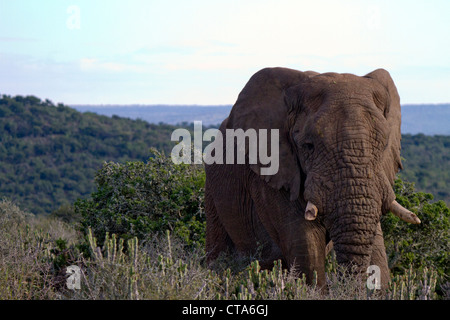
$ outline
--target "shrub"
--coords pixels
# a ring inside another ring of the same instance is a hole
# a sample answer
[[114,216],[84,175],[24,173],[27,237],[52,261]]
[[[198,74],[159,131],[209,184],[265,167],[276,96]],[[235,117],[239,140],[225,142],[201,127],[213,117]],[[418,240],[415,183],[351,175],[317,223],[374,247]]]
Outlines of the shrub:
[[383,217],[381,221],[384,234],[385,243],[389,266],[394,277],[398,277],[401,274],[410,273],[411,267],[418,272],[425,272],[430,269],[436,271],[435,279],[437,283],[437,291],[439,295],[448,298],[448,292],[450,268],[449,254],[450,250],[450,211],[444,201],[439,201],[432,203],[433,195],[421,192],[414,191],[414,184],[397,179],[394,188],[397,200],[401,205],[417,214],[421,220],[421,224],[417,225],[409,224],[402,221],[397,217],[390,213]]
[[390,213],[382,218],[382,226],[384,234],[386,249],[390,268],[395,273],[401,271],[403,272],[412,266],[416,269],[433,266],[441,276],[450,274],[450,263],[449,259],[450,245],[450,211],[445,202],[441,201],[431,203],[433,196],[427,193],[414,191],[414,184],[397,179],[394,187],[397,199],[401,205],[417,214],[421,220],[421,224],[417,225],[409,224],[402,221],[397,217]]
[[182,238],[190,245],[203,245],[205,240],[204,188],[205,176],[203,167],[183,164],[174,164],[171,159],[158,152],[156,149],[152,149],[154,157],[150,158],[147,163],[141,162],[127,162],[123,164],[111,162],[105,163],[96,176],[97,191],[92,194],[90,199],[84,200],[78,200],[75,204],[75,212],[82,216],[81,224],[85,235],[90,227],[94,235],[100,241],[104,241],[107,231],[127,240],[132,238],[145,239],[153,234],[170,230],[174,234]]

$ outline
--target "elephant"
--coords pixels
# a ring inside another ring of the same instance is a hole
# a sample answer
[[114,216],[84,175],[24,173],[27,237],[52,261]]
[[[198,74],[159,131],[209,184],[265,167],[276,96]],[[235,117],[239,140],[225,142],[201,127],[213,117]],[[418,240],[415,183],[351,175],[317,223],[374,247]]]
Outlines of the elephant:
[[236,252],[248,255],[259,251],[261,267],[270,268],[274,260],[280,259],[284,265],[306,275],[307,281],[311,284],[314,277],[318,286],[326,288],[325,263],[327,245],[333,245],[338,264],[351,267],[353,274],[363,275],[370,265],[378,265],[382,288],[386,288],[390,277],[380,220],[382,215],[389,211],[410,223],[420,223],[419,217],[397,203],[393,187],[396,174],[402,167],[400,154],[401,144],[401,115],[400,98],[395,85],[388,71],[380,68],[364,76],[347,73],[321,73],[277,67],[261,69],[251,77],[240,93],[228,116],[222,123],[219,130],[225,138],[228,129],[278,130],[278,171],[271,175],[262,175],[260,170],[268,164],[259,161],[240,163],[205,163],[206,180],[205,185],[206,236],[207,261],[212,262],[223,252]]

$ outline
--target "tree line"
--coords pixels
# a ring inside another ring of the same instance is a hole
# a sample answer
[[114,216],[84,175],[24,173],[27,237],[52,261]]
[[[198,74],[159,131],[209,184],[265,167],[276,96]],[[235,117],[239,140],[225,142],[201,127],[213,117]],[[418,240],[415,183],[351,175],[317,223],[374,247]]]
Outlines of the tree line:
[[6,197],[16,202],[23,208],[36,214],[49,213],[65,204],[70,204],[80,197],[85,197],[94,191],[94,176],[104,161],[122,162],[136,160],[146,160],[150,155],[150,146],[168,152],[171,148],[170,134],[176,127],[163,124],[158,125],[139,120],[133,120],[115,116],[109,117],[87,112],[81,113],[62,104],[55,105],[49,100],[43,101],[33,96],[18,96],[12,97],[3,95],[0,100],[0,197]]

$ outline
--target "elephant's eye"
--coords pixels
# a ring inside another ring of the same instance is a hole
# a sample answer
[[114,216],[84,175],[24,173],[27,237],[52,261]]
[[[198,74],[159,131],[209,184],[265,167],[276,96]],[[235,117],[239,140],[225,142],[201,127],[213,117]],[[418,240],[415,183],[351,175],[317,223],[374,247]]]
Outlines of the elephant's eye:
[[308,151],[313,151],[314,149],[314,145],[311,143],[304,143],[303,146],[304,149]]

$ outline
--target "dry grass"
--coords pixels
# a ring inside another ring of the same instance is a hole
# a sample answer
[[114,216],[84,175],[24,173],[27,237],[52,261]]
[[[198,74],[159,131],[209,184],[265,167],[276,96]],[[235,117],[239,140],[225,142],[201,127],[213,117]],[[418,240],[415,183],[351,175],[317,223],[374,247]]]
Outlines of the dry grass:
[[25,223],[31,219],[31,215],[24,213],[16,206],[9,201],[3,200],[0,203],[0,230],[1,234],[0,241],[0,300],[10,299],[14,300],[31,299],[54,299],[56,296],[53,285],[51,254],[47,245],[50,242],[51,238],[42,232],[38,232]]
[[[304,277],[300,277],[292,270],[283,269],[280,262],[276,262],[271,270],[261,270],[257,259],[250,262],[248,258],[228,257],[224,256],[213,266],[206,267],[203,249],[187,249],[185,245],[167,234],[165,236],[153,238],[144,245],[139,246],[136,238],[127,242],[128,254],[124,253],[124,243],[119,241],[114,237],[108,237],[102,249],[98,247],[94,238],[90,236],[90,246],[93,253],[93,258],[85,262],[81,291],[66,291],[64,298],[70,299],[185,299],[194,299],[209,300],[214,299],[237,300],[301,300],[322,299],[326,300],[425,299],[435,299],[436,273],[427,269],[417,273],[411,270],[403,276],[395,278],[388,292],[373,291],[368,289],[362,279],[343,275],[347,274],[346,270],[336,267],[335,261],[329,262],[327,277],[328,289],[324,292],[314,285],[307,285]],[[230,258],[233,263],[229,268]]]

